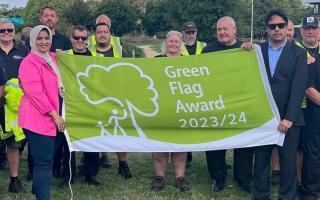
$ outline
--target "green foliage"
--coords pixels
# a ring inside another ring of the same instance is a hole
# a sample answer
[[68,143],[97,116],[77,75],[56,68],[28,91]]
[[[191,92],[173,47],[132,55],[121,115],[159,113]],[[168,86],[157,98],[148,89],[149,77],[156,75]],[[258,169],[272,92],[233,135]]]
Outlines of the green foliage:
[[77,1],[73,1],[73,3],[68,6],[63,12],[63,18],[65,18],[66,19],[68,23],[75,25],[82,25],[87,27],[88,28],[92,27],[94,23],[94,19],[93,12],[90,6],[90,2]]
[[[194,21],[198,27],[198,34],[199,40],[208,41],[212,41],[213,39],[212,35],[215,35],[215,24],[220,17],[225,16],[230,16],[235,19],[237,26],[237,32],[239,37],[250,37],[251,13],[251,0],[240,0],[236,1],[228,0],[203,0],[199,1],[187,0],[177,0],[175,1],[165,0],[159,1],[150,1],[147,5],[145,14],[142,22],[144,29],[148,35],[154,35],[165,31],[166,32],[172,29],[179,30],[182,23],[186,21]],[[254,36],[261,39],[265,34],[264,17],[272,9],[281,9],[296,23],[300,23],[302,17],[305,15],[310,13],[310,8],[305,8],[305,6],[301,0],[284,0],[280,1],[276,0],[254,0]]]
[[126,33],[130,33],[130,32],[134,31],[135,25],[135,24],[138,20],[138,15],[134,6],[133,2],[130,0],[120,0],[122,1],[114,0],[102,0],[98,7],[97,11],[95,13],[95,17],[99,15],[104,14],[108,15],[112,21],[112,24],[111,29],[112,33],[118,36],[121,36]]
[[145,57],[145,56],[141,49],[136,47],[136,46],[133,45],[128,43],[124,43],[123,45],[123,49],[124,53],[127,57],[133,57],[140,58]]

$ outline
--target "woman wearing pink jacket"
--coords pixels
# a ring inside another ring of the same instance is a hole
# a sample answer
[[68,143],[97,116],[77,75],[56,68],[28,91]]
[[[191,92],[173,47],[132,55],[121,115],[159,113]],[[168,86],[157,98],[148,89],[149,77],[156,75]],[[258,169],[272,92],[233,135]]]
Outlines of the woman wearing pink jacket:
[[52,42],[52,35],[50,29],[42,24],[33,28],[30,34],[30,41],[31,51],[27,57],[22,62],[19,69],[19,77],[20,85],[24,93],[20,104],[18,116],[18,124],[23,129],[30,146],[31,155],[34,160],[33,179],[33,184],[32,191],[35,195],[37,200],[50,200],[50,195],[53,157],[54,153],[55,137],[58,131],[60,132],[64,130],[64,120],[59,114],[59,94],[62,98],[63,86],[61,79],[60,72],[56,62],[54,54],[48,52]]

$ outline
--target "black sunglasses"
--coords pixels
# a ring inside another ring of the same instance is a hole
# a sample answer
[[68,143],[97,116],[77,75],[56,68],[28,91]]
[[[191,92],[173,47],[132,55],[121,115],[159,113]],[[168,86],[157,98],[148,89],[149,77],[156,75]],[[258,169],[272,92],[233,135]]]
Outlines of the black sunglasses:
[[80,41],[80,39],[83,41],[87,40],[88,37],[80,36],[74,36],[73,34],[72,38],[75,40]]
[[276,29],[276,27],[279,27],[277,28],[282,29],[286,27],[286,23],[279,23],[277,24],[268,24],[268,27],[272,30]]
[[13,33],[14,29],[0,29],[0,33],[6,33],[4,32]]

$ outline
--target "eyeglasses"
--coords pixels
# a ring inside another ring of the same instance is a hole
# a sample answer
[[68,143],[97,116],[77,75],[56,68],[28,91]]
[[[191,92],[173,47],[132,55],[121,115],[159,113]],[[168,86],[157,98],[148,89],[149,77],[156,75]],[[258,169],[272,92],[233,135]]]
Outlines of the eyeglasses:
[[0,33],[6,33],[4,32],[13,33],[14,29],[0,29]]
[[276,29],[277,26],[279,29],[282,29],[286,27],[286,23],[279,23],[277,24],[268,24],[269,29],[274,30]]
[[88,37],[80,36],[74,36],[73,34],[72,38],[75,40],[80,41],[80,38],[83,42],[84,41],[88,39]]

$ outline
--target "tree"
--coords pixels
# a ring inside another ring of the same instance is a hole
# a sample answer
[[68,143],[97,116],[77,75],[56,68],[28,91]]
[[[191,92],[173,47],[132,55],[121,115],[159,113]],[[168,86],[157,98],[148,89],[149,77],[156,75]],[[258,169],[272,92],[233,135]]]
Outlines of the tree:
[[92,15],[93,13],[88,2],[79,1],[75,1],[67,7],[63,12],[63,18],[65,18],[66,19],[68,23],[75,25],[82,25],[87,27],[88,28],[92,27],[94,25],[93,22],[94,20]]
[[168,13],[165,1],[161,1],[157,2],[149,2],[146,7],[146,12],[142,19],[142,24],[148,35],[153,35],[161,31],[166,31],[170,28],[171,28],[168,18],[165,13]]
[[103,14],[105,14],[109,16],[112,22],[111,30],[113,34],[120,36],[121,36],[126,33],[130,33],[130,32],[134,31],[135,25],[138,20],[138,16],[135,8],[132,1],[130,0],[124,0],[120,1],[116,0],[105,0],[100,3],[96,12],[96,16]]

